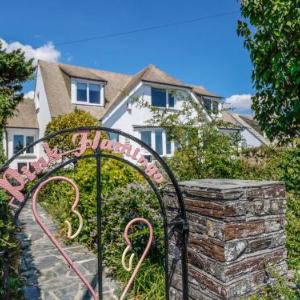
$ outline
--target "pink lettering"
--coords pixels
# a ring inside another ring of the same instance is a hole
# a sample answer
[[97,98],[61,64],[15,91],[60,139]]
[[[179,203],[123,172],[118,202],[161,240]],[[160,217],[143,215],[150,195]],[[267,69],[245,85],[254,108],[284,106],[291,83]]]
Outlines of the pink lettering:
[[74,134],[72,138],[72,142],[75,146],[76,145],[78,137],[80,138],[79,142],[79,146],[80,146],[78,151],[74,152],[74,155],[77,157],[81,156],[87,149],[89,147],[91,147],[92,143],[90,139],[88,139],[88,131],[84,131],[86,132],[82,132]]
[[139,147],[138,149],[137,147],[131,157],[133,158],[131,159],[137,160],[137,156],[140,151]]
[[113,142],[110,140],[105,139],[103,140],[102,141],[100,145],[100,148],[103,150],[113,150]]
[[36,174],[35,172],[31,172],[27,166],[23,166],[21,170],[22,171],[22,175],[23,174],[31,181],[35,179],[36,178]]
[[49,163],[51,163],[61,158],[61,154],[60,153],[59,154],[57,149],[53,149],[53,150],[49,147],[48,143],[43,143],[43,147],[46,154],[49,160]]
[[32,162],[32,167],[34,168],[35,172],[35,174],[39,174],[45,170],[48,166],[48,162],[43,158],[39,158],[41,159],[36,160],[38,161]]
[[125,145],[121,143],[117,142],[115,145],[114,149],[115,151],[125,155],[130,156],[131,150],[132,150],[132,146],[129,144]]
[[[25,180],[16,170],[9,168],[4,172],[3,177],[3,179],[0,179],[0,187],[1,187],[11,194],[11,195],[19,201],[21,202],[24,201],[24,197],[23,193],[19,192],[24,188],[26,182],[25,181]],[[18,182],[18,185],[13,185],[8,181],[8,177]]]
[[100,142],[101,134],[101,132],[100,131],[96,131],[95,138],[94,136],[92,147],[93,151],[94,149],[95,151],[98,146]]

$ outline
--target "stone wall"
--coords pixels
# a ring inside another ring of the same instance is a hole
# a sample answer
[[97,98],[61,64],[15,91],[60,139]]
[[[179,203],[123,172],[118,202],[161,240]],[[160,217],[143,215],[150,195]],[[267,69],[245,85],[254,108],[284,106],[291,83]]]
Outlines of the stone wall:
[[[285,223],[285,186],[279,182],[269,182],[230,180],[196,180],[179,183],[184,197],[189,226],[188,259],[189,299],[240,299],[253,293],[268,283],[273,282],[267,270],[269,265],[274,265],[280,274],[287,273],[284,227]],[[181,299],[180,261],[172,278],[171,299]],[[175,216],[177,209],[174,205],[174,192],[170,187],[165,196],[165,200],[168,206],[169,217]],[[174,247],[171,242],[171,254]]]

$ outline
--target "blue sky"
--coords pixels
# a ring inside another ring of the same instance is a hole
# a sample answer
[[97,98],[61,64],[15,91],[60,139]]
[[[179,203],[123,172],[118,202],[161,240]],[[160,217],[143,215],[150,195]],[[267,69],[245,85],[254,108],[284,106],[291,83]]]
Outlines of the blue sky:
[[[236,35],[236,24],[239,17],[239,5],[237,0],[180,0],[147,0],[118,0],[104,1],[100,0],[84,1],[56,0],[46,1],[40,0],[22,1],[11,0],[1,3],[2,14],[0,20],[0,38],[4,40],[8,46],[17,41],[30,55],[60,62],[125,73],[135,73],[150,63],[155,65],[172,75],[188,83],[203,85],[208,89],[227,98],[234,95],[231,99],[233,104],[240,112],[249,113],[249,95],[253,92],[251,82],[251,64],[248,53],[243,47],[243,40]],[[99,36],[138,29],[162,24],[188,20],[225,13],[223,12],[233,12],[229,15],[207,18],[197,22],[190,23],[115,37],[100,39],[68,44],[68,42],[95,36]],[[25,91],[32,89],[32,85],[26,85]]]

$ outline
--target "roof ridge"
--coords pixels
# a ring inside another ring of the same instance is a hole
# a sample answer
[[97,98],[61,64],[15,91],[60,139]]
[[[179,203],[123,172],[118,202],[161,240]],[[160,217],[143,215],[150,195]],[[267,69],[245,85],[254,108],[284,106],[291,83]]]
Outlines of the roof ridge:
[[61,67],[59,66],[65,67],[69,67],[81,69],[90,71],[103,72],[113,74],[122,75],[130,77],[135,76],[132,74],[116,72],[105,70],[88,67],[81,66],[68,64],[56,62],[51,62],[43,60],[38,60],[38,64],[40,62],[50,64],[57,65],[55,66]]
[[232,112],[233,117],[245,127],[250,130],[250,132],[254,134],[258,139],[262,141],[266,144],[268,144],[270,143],[268,139],[267,139],[255,129],[249,124],[242,119],[239,114],[233,113]]

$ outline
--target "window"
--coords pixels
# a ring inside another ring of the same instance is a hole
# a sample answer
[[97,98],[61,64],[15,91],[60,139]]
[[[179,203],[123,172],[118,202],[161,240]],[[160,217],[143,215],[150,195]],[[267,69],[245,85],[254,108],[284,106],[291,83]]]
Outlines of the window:
[[[34,137],[32,136],[26,136],[26,147],[30,145],[30,144],[34,142]],[[31,147],[27,149],[26,153],[34,153],[34,149],[35,148]]]
[[213,101],[213,113],[216,114],[218,113],[218,102],[217,101]]
[[171,142],[167,135],[166,136],[166,154],[171,154]]
[[82,83],[78,82],[77,85],[77,101],[83,102],[87,102],[87,85],[86,83]]
[[85,104],[90,105],[99,105],[103,103],[103,98],[102,94],[103,94],[102,90],[103,88],[102,84],[94,82],[82,81],[77,80],[73,79],[72,84],[72,99],[73,103]]
[[25,162],[21,162],[23,163],[18,163],[17,166],[18,172],[21,173],[21,169],[25,166],[27,166],[27,163]]
[[99,104],[100,102],[100,85],[96,84],[90,84],[89,87],[89,101],[90,103],[94,103]]
[[114,140],[118,142],[119,140],[119,134],[118,133],[110,132],[108,133],[109,137],[110,140]]
[[155,128],[151,129],[149,129],[151,128],[140,131],[140,136],[141,140],[154,149],[158,154],[162,156],[171,155],[175,149],[174,142],[169,139],[166,134],[162,129]]
[[13,150],[14,154],[18,152],[19,151],[24,148],[24,136],[22,135],[14,135],[13,142]]
[[[30,145],[30,144],[34,142],[34,136],[15,135],[14,135],[13,138],[13,153],[15,154],[26,146],[26,147]],[[32,154],[34,153],[34,147],[30,147],[23,153]]]
[[161,155],[163,154],[162,135],[162,131],[155,131],[155,149],[158,154]]
[[162,107],[173,108],[175,105],[175,100],[173,95],[169,92],[165,90],[156,88],[151,88],[151,93],[152,105],[158,107]]
[[141,131],[141,140],[149,146],[151,147],[151,131]]
[[211,111],[211,100],[207,98],[204,98],[203,100],[205,109],[209,112]]

